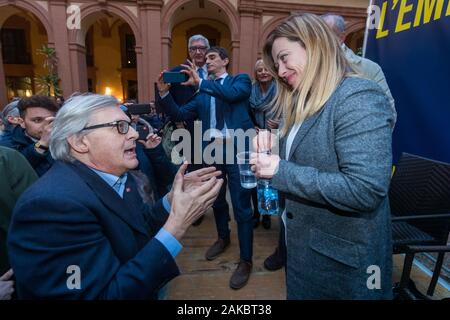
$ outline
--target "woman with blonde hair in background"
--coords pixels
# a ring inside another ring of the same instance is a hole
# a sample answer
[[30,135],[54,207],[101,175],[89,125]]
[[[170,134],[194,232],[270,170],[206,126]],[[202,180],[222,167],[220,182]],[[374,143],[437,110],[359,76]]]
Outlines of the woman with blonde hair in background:
[[[274,116],[271,103],[276,93],[276,83],[272,76],[266,68],[262,59],[258,59],[255,64],[254,71],[254,82],[253,80],[251,95],[249,100],[251,111],[252,119],[254,122],[257,130],[264,129],[274,129],[278,128],[279,120],[274,118]],[[254,223],[254,228],[258,227],[261,219],[257,204],[256,188],[252,192],[252,199],[254,211],[253,217]],[[265,229],[270,229],[271,225],[271,218],[267,215],[263,215],[262,220],[262,224]]]
[[[255,64],[254,71],[254,81],[252,85],[252,91],[249,100],[250,106],[255,124],[257,130],[274,129],[278,129],[280,121],[280,115],[276,116],[273,107],[273,100],[276,94],[276,81],[265,65],[262,59],[258,59]],[[264,267],[271,272],[282,268],[285,264],[286,256],[286,252],[284,236],[284,226],[280,220],[280,233],[278,245],[273,254],[264,260]],[[253,217],[255,229],[260,224],[260,214],[258,208],[257,192],[255,188],[252,192],[252,199],[254,211]],[[262,220],[262,224],[265,229],[271,228],[271,217],[268,215],[263,215]]]
[[390,125],[393,120],[387,97],[378,85],[371,81],[360,78],[351,72],[336,37],[321,18],[309,13],[291,17],[276,28],[267,38],[263,51],[264,62],[279,84],[274,104],[276,114],[284,114],[281,126],[280,155],[259,153],[253,155],[252,164],[258,178],[272,179],[272,184],[281,194],[280,202],[286,229],[287,260],[286,271],[287,299],[388,299],[392,297],[392,255],[390,213],[388,195],[392,158]]

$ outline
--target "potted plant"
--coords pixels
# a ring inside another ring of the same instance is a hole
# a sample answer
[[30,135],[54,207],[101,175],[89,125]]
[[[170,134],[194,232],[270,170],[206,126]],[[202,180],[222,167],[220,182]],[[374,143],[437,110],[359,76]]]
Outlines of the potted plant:
[[59,86],[59,79],[57,71],[57,64],[58,60],[56,56],[56,50],[45,45],[43,47],[37,50],[38,54],[44,56],[43,66],[47,71],[47,73],[39,75],[39,74],[35,77],[35,81],[38,93],[49,96],[61,96],[62,92]]

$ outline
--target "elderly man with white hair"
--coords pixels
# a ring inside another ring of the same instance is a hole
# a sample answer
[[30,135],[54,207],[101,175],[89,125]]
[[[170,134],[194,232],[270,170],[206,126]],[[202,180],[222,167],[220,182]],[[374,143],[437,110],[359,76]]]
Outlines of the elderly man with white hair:
[[135,150],[138,135],[127,115],[121,110],[113,96],[91,95],[76,96],[67,101],[55,117],[50,142],[50,150],[56,162],[48,172],[22,195],[15,208],[8,238],[8,246],[11,264],[15,272],[18,297],[24,299],[54,298],[59,299],[149,299],[156,298],[159,290],[170,280],[180,273],[174,259],[182,247],[180,241],[190,225],[212,205],[224,181],[216,178],[220,173],[213,168],[204,169],[184,175],[186,164],[182,165],[175,178],[172,190],[165,197],[150,208],[144,204],[137,191],[135,180],[126,172],[138,166]]
[[375,62],[363,57],[357,55],[349,48],[344,43],[346,37],[345,30],[345,21],[343,17],[338,15],[328,13],[321,16],[330,28],[331,28],[338,38],[341,44],[341,46],[347,59],[354,69],[364,77],[377,83],[388,97],[393,117],[392,130],[394,129],[397,117],[395,106],[395,102],[390,90],[384,74],[380,66]]
[[1,115],[0,128],[2,128],[2,134],[9,134],[9,133],[15,126],[19,125],[21,121],[20,116],[19,110],[17,106],[19,101],[19,99],[17,99],[13,101],[6,105],[0,114]]

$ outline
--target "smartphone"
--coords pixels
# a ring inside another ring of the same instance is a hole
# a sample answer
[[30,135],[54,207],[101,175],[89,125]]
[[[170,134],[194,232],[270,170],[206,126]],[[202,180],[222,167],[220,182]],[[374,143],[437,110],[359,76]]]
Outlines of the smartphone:
[[127,106],[128,111],[131,115],[135,115],[150,114],[151,112],[151,105],[149,104],[133,104]]
[[163,81],[166,83],[179,83],[186,82],[188,79],[188,75],[184,73],[180,72],[164,72],[163,75]]
[[147,126],[139,125],[138,125],[136,129],[139,135],[138,140],[146,140],[148,135],[149,135],[149,128]]

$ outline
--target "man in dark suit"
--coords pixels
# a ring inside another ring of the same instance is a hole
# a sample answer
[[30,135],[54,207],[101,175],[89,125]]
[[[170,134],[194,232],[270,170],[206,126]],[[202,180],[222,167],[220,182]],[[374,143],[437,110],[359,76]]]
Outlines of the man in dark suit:
[[68,299],[145,299],[156,298],[159,290],[170,280],[179,274],[174,258],[182,248],[180,241],[190,224],[208,209],[215,200],[223,182],[215,178],[219,172],[193,172],[188,176],[184,176],[186,164],[182,165],[175,178],[173,187],[169,194],[149,208],[141,200],[133,177],[126,172],[138,166],[135,149],[137,135],[128,116],[119,108],[115,98],[101,95],[78,95],[67,101],[56,117],[50,141],[50,150],[56,162],[50,170],[21,196],[15,208],[8,236],[8,245],[10,261],[16,276],[18,298],[27,299],[45,298]]
[[[188,41],[188,52],[190,61],[194,64],[197,73],[201,79],[207,79],[208,73],[206,65],[205,53],[210,47],[208,39],[202,35],[198,34],[190,37]],[[169,91],[177,105],[183,105],[193,98],[197,88],[193,86],[182,85],[178,83],[175,83],[170,86]],[[194,133],[194,120],[184,121],[185,127],[190,133],[192,137]],[[186,159],[191,162],[188,168],[189,171],[199,169],[202,164],[194,164],[192,159]],[[169,70],[172,72],[179,72],[186,69],[183,65],[179,65]],[[203,221],[203,216],[193,223],[194,227],[198,225]],[[191,140],[191,157],[195,151],[194,146],[194,141]],[[188,64],[187,60],[184,64]]]
[[[189,102],[182,106],[178,106],[169,91],[169,86],[162,81],[162,74],[158,82],[158,88],[161,98],[161,105],[167,113],[176,121],[200,119],[202,124],[203,135],[210,137],[216,145],[221,145],[216,149],[218,153],[213,156],[214,160],[205,162],[213,163],[222,171],[224,179],[228,179],[228,184],[230,191],[234,214],[238,227],[238,234],[240,249],[240,260],[237,268],[230,279],[230,287],[234,289],[242,288],[248,281],[252,267],[252,253],[253,231],[251,201],[251,193],[249,189],[244,189],[240,183],[239,169],[235,159],[236,151],[243,151],[236,148],[235,137],[231,137],[228,129],[240,129],[244,130],[253,129],[253,125],[249,115],[248,99],[251,92],[251,82],[248,75],[242,74],[235,76],[228,75],[227,70],[229,59],[225,49],[218,47],[213,47],[206,52],[206,63],[209,74],[213,76],[216,80],[206,80],[200,78],[193,63],[186,64],[183,72],[189,75],[189,80],[183,84],[198,87],[198,93]],[[229,217],[229,209],[226,199],[226,188],[225,183],[213,207],[218,235],[218,239],[206,253],[206,260],[212,260],[219,256],[228,246],[230,242]],[[225,164],[219,156],[220,152],[233,162]],[[203,142],[204,152],[210,148]],[[232,144],[232,148],[227,147]]]
[[41,176],[52,166],[53,160],[49,151],[49,139],[52,127],[52,122],[58,109],[57,104],[50,98],[46,96],[37,95],[23,98],[19,101],[17,106],[19,110],[21,119],[20,125],[13,128],[0,137],[0,145],[15,149],[24,155],[38,175]]
[[[188,41],[188,49],[190,61],[194,64],[197,73],[201,79],[207,79],[208,71],[206,65],[205,52],[210,48],[208,39],[201,35],[195,35],[190,37]],[[179,105],[183,105],[187,103],[194,95],[197,89],[195,86],[182,85],[178,83],[175,83],[171,85],[169,90],[175,102]],[[183,65],[179,65],[169,70],[172,72],[179,72],[186,69]],[[187,60],[185,64],[187,64]]]

